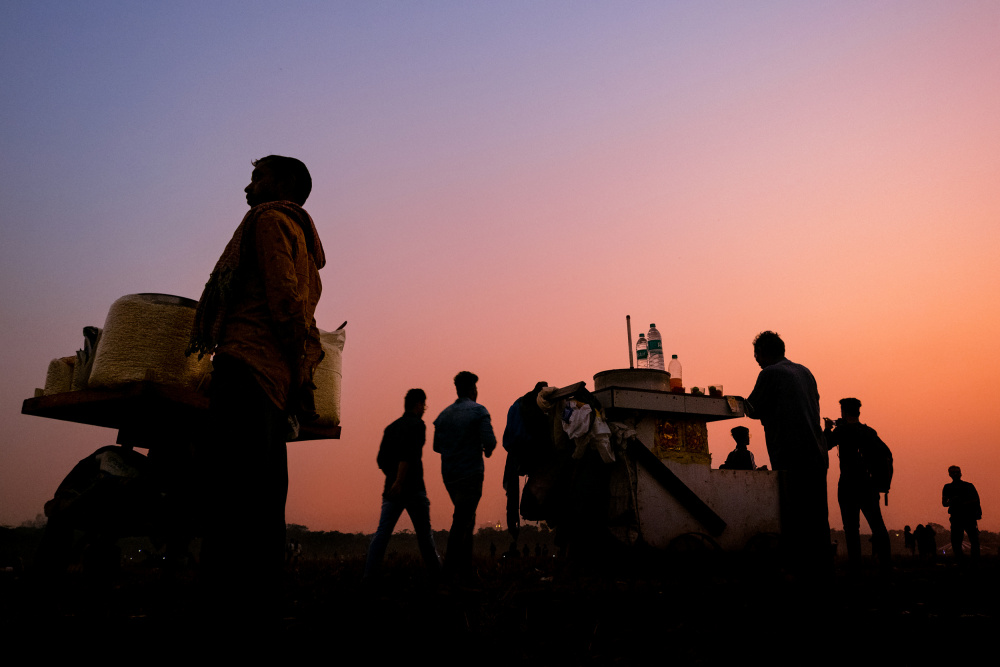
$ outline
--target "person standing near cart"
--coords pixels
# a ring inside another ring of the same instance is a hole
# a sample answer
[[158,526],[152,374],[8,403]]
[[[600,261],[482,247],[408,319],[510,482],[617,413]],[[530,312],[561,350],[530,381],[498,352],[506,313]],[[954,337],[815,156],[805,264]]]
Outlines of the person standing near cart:
[[817,384],[812,374],[806,367],[785,358],[785,344],[777,333],[766,331],[759,334],[753,342],[755,359],[761,368],[754,389],[745,402],[747,416],[760,420],[764,428],[767,449],[772,468],[782,473],[779,479],[779,499],[784,547],[792,567],[816,571],[829,569],[831,562],[826,478],[828,466],[828,451],[822,435]]
[[210,401],[210,427],[203,450],[208,479],[206,516],[212,518],[203,540],[202,563],[213,596],[226,609],[218,610],[237,630],[253,640],[257,628],[277,629],[281,616],[280,600],[285,532],[285,505],[288,483],[286,443],[293,418],[307,422],[316,418],[312,394],[313,373],[323,355],[314,315],[322,288],[318,271],[325,265],[325,253],[314,223],[303,207],[313,185],[306,166],[295,158],[271,155],[255,161],[250,183],[245,189],[248,211],[213,269],[199,302],[188,353],[214,354]]

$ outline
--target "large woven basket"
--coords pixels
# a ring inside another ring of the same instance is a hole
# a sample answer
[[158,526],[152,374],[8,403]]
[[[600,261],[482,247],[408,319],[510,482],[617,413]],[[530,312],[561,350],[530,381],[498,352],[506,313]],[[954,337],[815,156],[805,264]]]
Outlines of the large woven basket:
[[131,382],[148,380],[167,385],[197,389],[205,375],[211,371],[211,362],[207,356],[199,360],[197,354],[185,356],[194,319],[197,301],[172,295],[146,293],[122,296],[111,305],[98,346],[89,382],[89,387],[114,387]]

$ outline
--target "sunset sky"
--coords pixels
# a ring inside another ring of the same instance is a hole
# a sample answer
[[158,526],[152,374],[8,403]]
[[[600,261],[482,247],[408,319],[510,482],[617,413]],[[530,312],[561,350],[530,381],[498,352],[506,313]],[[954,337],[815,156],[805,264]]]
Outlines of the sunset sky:
[[[893,449],[896,475],[884,515],[889,527],[948,521],[939,499],[949,465],[958,464],[983,497],[983,529],[1000,530],[1000,411],[995,390],[1000,360],[1000,2],[549,2],[30,2],[0,4],[0,323],[6,336],[1,348],[0,525],[34,518],[76,461],[116,439],[114,431],[20,415],[21,402],[44,384],[48,361],[80,349],[84,325],[102,325],[112,301],[128,293],[159,292],[196,298],[243,214],[251,160],[273,153],[298,157],[311,169],[315,189],[305,206],[315,220],[329,257],[317,319],[328,330],[347,320],[342,440],[290,444],[287,520],[316,530],[375,531],[383,477],[374,462],[383,427],[401,414],[407,388],[426,389],[429,422],[454,399],[453,376],[462,369],[479,374],[479,400],[492,414],[499,439],[509,405],[539,380],[562,386],[628,364],[624,316],[631,315],[634,335],[656,322],[667,354],[679,354],[686,386],[722,383],[727,394],[748,395],[758,372],[750,342],[763,329],[781,333],[790,359],[810,367],[818,381],[823,416],[839,416],[838,398],[858,396],[863,417]],[[732,448],[729,427],[747,424],[758,465],[768,463],[760,422],[742,418],[709,426],[715,468]],[[452,508],[440,478],[440,458],[426,446],[424,459],[434,528],[448,528]],[[503,519],[502,449],[487,464],[479,525]],[[831,525],[838,528],[836,454],[829,475]]]

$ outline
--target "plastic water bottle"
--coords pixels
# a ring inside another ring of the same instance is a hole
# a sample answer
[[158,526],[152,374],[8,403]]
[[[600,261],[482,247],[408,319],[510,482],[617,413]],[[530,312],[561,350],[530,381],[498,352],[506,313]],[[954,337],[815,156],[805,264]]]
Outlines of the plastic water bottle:
[[649,367],[648,356],[648,350],[647,341],[644,334],[641,332],[635,346],[636,362],[636,368],[642,368],[644,369]]
[[651,323],[649,331],[647,335],[648,351],[649,364],[648,367],[652,369],[665,370],[663,350],[662,347],[662,338],[660,333],[656,328],[655,323]]
[[670,388],[672,392],[683,392],[682,371],[681,365],[676,354],[673,354],[667,371],[670,373]]

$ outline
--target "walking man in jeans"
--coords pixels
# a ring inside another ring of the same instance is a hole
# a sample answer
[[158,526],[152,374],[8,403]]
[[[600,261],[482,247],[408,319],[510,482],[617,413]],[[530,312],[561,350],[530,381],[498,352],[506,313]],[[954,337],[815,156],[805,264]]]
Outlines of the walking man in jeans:
[[454,505],[453,521],[449,535],[444,567],[446,575],[450,578],[465,576],[470,570],[476,511],[481,498],[484,476],[483,455],[490,457],[497,443],[487,409],[476,402],[478,376],[463,370],[454,379],[458,399],[438,416],[434,423],[435,427],[433,450],[441,454],[443,481]]
[[426,427],[422,417],[426,409],[426,393],[421,389],[409,389],[404,400],[404,414],[385,429],[377,459],[378,465],[386,477],[382,499],[382,506],[378,528],[371,542],[365,567],[364,580],[370,581],[377,577],[387,546],[397,522],[404,509],[410,517],[422,556],[432,579],[436,579],[440,572],[440,561],[432,535],[429,512],[430,504],[423,481],[422,450],[425,443]]

